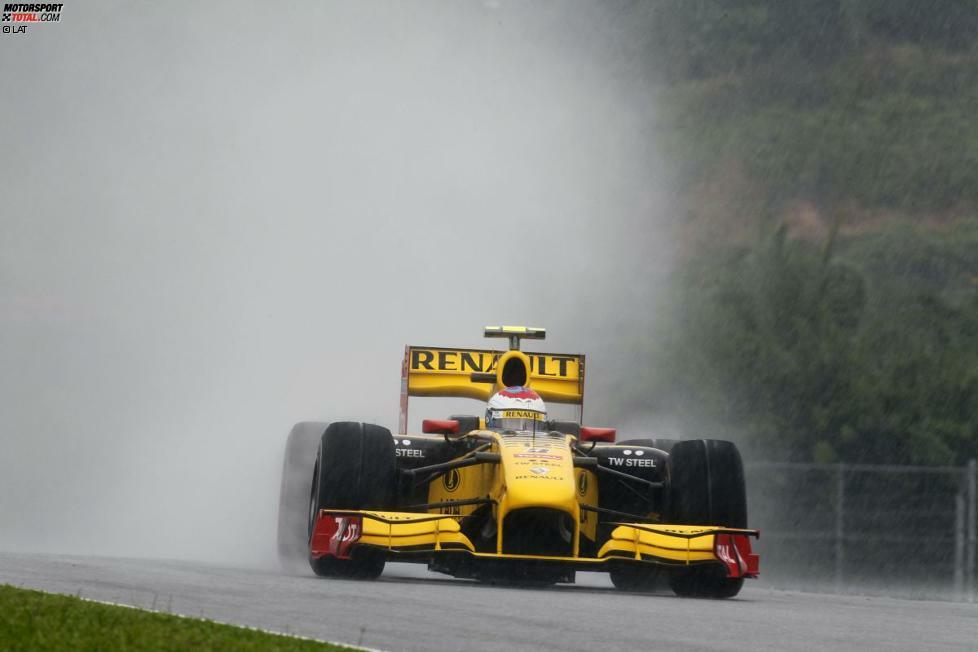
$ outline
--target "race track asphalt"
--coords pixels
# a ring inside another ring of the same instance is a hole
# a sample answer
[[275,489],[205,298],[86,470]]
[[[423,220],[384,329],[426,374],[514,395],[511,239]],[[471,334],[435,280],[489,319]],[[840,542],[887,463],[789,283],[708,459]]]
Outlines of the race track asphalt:
[[546,589],[498,587],[444,577],[409,564],[389,564],[382,579],[372,582],[325,580],[309,575],[290,575],[272,570],[238,569],[188,562],[43,555],[0,552],[0,583],[149,608],[390,651],[434,651],[557,650],[561,651],[672,650],[971,650],[978,650],[978,604],[914,601],[872,597],[822,595],[764,589],[763,579],[749,585],[738,598],[722,601],[679,599],[667,593],[648,595],[617,593],[603,575],[579,574],[579,584]]

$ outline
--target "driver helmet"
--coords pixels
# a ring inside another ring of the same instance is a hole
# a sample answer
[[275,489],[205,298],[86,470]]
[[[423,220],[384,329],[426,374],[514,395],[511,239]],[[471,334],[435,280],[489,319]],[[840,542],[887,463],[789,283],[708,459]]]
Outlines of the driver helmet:
[[535,391],[523,386],[514,386],[502,389],[490,398],[487,408],[485,422],[488,429],[500,431],[531,432],[541,431],[546,429],[545,423],[547,418],[546,406],[541,398]]

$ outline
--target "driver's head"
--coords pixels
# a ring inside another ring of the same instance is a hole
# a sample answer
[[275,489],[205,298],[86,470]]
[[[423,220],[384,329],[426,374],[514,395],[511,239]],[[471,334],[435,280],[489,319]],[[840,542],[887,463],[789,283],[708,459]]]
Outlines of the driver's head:
[[519,386],[505,388],[492,396],[488,403],[486,414],[486,428],[501,431],[532,432],[545,430],[546,412],[546,407],[540,396],[534,391],[528,388]]

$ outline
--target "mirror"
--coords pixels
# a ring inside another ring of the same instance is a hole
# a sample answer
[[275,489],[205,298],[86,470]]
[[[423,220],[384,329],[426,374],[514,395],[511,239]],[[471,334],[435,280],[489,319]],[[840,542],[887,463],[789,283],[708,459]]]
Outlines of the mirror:
[[580,440],[583,441],[598,442],[598,441],[610,443],[614,443],[616,436],[616,429],[612,428],[586,427],[582,426],[580,429]]
[[428,434],[456,435],[459,431],[459,421],[450,419],[446,420],[428,419],[424,419],[422,423],[422,432]]

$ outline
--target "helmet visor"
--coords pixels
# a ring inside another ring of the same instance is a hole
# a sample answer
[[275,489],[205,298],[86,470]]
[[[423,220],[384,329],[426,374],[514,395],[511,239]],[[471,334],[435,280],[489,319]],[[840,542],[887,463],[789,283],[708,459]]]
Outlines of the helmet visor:
[[536,432],[544,429],[545,413],[529,410],[510,410],[491,411],[487,426],[493,429],[521,432]]

